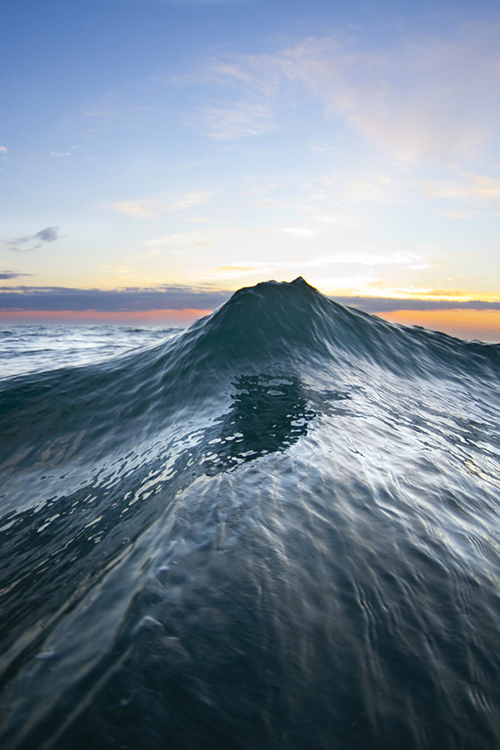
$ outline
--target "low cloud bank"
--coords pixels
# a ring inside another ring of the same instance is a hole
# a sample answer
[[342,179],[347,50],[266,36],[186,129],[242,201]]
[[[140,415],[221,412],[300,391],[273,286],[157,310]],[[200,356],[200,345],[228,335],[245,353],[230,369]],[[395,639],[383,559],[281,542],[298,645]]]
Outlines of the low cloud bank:
[[0,287],[0,311],[72,311],[76,312],[95,311],[104,313],[109,312],[137,312],[170,309],[174,310],[197,309],[202,310],[213,309],[227,300],[232,295],[231,291],[213,291],[180,286],[173,286],[150,289],[128,288],[120,290],[104,290],[55,287],[34,287],[21,286],[12,288]]
[[411,298],[401,298],[355,297],[334,297],[331,298],[343,305],[353,307],[369,313],[376,313],[391,312],[401,310],[426,311],[449,310],[453,309],[474,310],[500,310],[500,301],[492,302],[478,300],[464,301],[456,301],[443,299],[437,300],[427,300]]
[[[0,311],[72,311],[76,312],[95,311],[104,313],[111,312],[127,312],[131,313],[160,310],[207,310],[216,308],[227,300],[233,292],[226,290],[214,290],[171,285],[152,289],[128,288],[113,290],[85,289],[58,287],[32,287],[28,286],[0,287]],[[355,307],[368,313],[382,313],[400,310],[431,311],[456,309],[491,310],[500,310],[500,301],[490,302],[475,300],[464,302],[445,300],[400,299],[371,297],[349,297],[344,296],[332,298],[343,305]],[[0,279],[10,279],[18,275],[13,272],[0,273]]]

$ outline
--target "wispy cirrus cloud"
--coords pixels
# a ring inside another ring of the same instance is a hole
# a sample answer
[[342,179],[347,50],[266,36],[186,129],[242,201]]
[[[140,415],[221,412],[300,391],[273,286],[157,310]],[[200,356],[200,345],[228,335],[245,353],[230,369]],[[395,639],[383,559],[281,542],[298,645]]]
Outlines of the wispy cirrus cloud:
[[[299,83],[321,101],[327,118],[339,119],[357,129],[371,142],[399,161],[417,162],[454,157],[468,158],[495,133],[500,110],[500,86],[498,76],[500,53],[496,39],[497,29],[477,23],[457,29],[445,38],[437,35],[404,38],[391,48],[365,50],[357,39],[308,38],[273,53],[235,56],[231,59],[211,61],[203,73],[207,80],[238,92],[238,108],[246,112],[245,135],[259,134],[262,123],[262,106],[268,128],[273,127],[273,115],[279,106],[278,99],[285,86]],[[224,123],[224,111],[230,120],[234,105],[217,108],[217,117]],[[246,110],[242,98],[242,92],[246,92]]]
[[472,211],[462,211],[454,209],[446,210],[434,209],[434,213],[435,213],[446,218],[455,219],[469,219],[473,217],[476,212]]
[[302,227],[284,227],[281,231],[294,235],[304,237],[312,237],[316,236],[316,232],[308,228]]
[[272,119],[272,109],[262,102],[249,102],[239,102],[228,108],[220,106],[206,106],[200,109],[200,114],[205,126],[205,134],[213,138],[230,139],[263,134],[275,128]]
[[43,244],[55,241],[60,239],[59,231],[59,227],[53,226],[52,227],[48,227],[32,235],[24,236],[0,242],[0,246],[16,252],[25,252],[34,250],[40,248]]
[[[413,270],[419,270],[428,268],[429,264],[421,254],[407,250],[398,250],[390,252],[384,252],[377,248],[368,248],[357,250],[332,252],[311,257],[306,260],[290,260],[256,261],[245,259],[240,262],[229,265],[214,266],[211,271],[211,278],[226,279],[243,277],[257,273],[270,277],[274,274],[294,272],[298,273],[306,270],[312,274],[323,271],[332,275],[336,265],[340,268],[348,266],[355,267],[362,267],[368,270],[383,266]],[[293,229],[285,228],[281,231],[292,232],[298,236],[311,237],[301,228]]]
[[454,179],[427,182],[425,188],[428,196],[435,198],[450,198],[456,200],[472,200],[482,202],[495,202],[500,201],[500,180],[486,175],[463,172],[459,172]]
[[158,217],[166,213],[180,211],[185,211],[208,202],[214,193],[206,191],[195,191],[178,196],[164,195],[158,195],[132,200],[114,202],[109,205],[113,210],[126,214],[133,218],[138,220],[154,218]]
[[[119,118],[128,122],[137,116],[140,122],[168,115],[187,123],[210,138],[233,139],[259,136],[275,129],[288,129],[291,116],[316,100],[322,108],[326,122],[331,122],[333,132],[339,125],[361,135],[395,161],[408,164],[470,158],[495,136],[500,112],[498,25],[476,22],[449,29],[446,34],[396,33],[391,47],[384,43],[366,45],[365,41],[354,33],[300,39],[261,54],[229,54],[212,58],[198,68],[167,75],[159,73],[130,83],[108,93],[86,113],[101,118]],[[186,92],[199,87],[198,95],[182,110],[174,111],[160,104],[176,85]]]
[[212,244],[216,241],[217,235],[198,232],[186,232],[184,233],[170,234],[144,241],[143,244],[147,247],[151,247],[155,248],[161,246],[180,245],[184,246],[187,245],[200,246]]

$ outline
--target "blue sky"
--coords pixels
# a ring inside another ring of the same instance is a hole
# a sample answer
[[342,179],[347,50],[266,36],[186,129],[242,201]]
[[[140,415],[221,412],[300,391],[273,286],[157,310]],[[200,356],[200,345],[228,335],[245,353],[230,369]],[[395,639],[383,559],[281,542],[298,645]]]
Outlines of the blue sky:
[[494,303],[500,299],[500,162],[498,125],[500,113],[500,10],[497,3],[267,1],[95,0],[88,2],[3,0],[0,30],[1,123],[0,128],[0,305],[10,309],[17,294],[35,295],[65,289],[112,291],[129,289],[147,300],[147,291],[165,293],[165,309],[177,309],[178,288],[192,293],[192,308],[205,309],[200,300],[269,278],[289,280],[301,275],[328,295],[399,300],[423,300],[457,308],[473,300]]

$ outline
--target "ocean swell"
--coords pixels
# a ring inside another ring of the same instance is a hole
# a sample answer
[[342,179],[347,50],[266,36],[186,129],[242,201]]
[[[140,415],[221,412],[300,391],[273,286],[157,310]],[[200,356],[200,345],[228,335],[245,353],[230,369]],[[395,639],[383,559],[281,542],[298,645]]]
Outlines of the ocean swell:
[[1,740],[7,749],[55,748],[220,750],[289,748],[491,750],[500,744],[500,634],[499,483],[500,347],[399,326],[336,304],[300,279],[290,283],[267,282],[238,292],[213,314],[165,340],[99,362],[40,369],[0,380],[0,536],[3,563],[0,577]]

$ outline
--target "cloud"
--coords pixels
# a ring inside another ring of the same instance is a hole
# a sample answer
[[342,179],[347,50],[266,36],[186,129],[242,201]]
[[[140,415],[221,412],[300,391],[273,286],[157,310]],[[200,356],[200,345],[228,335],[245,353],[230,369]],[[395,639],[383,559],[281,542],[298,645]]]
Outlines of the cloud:
[[22,276],[31,276],[32,274],[16,272],[14,271],[1,271],[0,274],[0,280],[5,280],[18,278]]
[[424,262],[419,255],[410,251],[401,250],[390,252],[381,252],[377,249],[370,251],[351,251],[336,254],[322,260],[322,262],[345,264],[356,264],[366,266],[400,266],[407,267],[411,269],[419,269],[428,268],[428,264]]
[[[278,210],[298,212],[308,215],[314,221],[322,222],[326,224],[345,226],[359,225],[361,218],[343,213],[331,213],[325,214],[322,207],[323,213],[319,213],[320,210],[317,205],[310,203],[309,204],[296,200],[286,200],[270,198],[262,198],[255,201],[256,206],[273,210]],[[310,195],[310,198],[315,197]]]
[[[160,73],[132,81],[105,95],[88,114],[121,119],[134,127],[155,118],[173,117],[194,127],[208,137],[223,140],[259,137],[277,128],[287,132],[305,115],[309,124],[316,120],[318,127],[310,132],[309,149],[330,155],[341,155],[343,149],[334,151],[320,114],[314,108],[320,108],[332,136],[341,134],[344,151],[349,130],[356,136],[355,147],[359,148],[359,136],[397,163],[417,164],[427,162],[443,164],[445,160],[468,159],[478,154],[496,137],[500,108],[498,73],[500,66],[499,23],[454,25],[441,33],[393,33],[392,43],[387,43],[387,28],[379,44],[366,45],[360,30],[351,29],[343,35],[304,38],[261,54],[221,54],[208,60],[196,71],[185,69],[177,74]],[[169,90],[175,86],[183,88],[184,112],[176,110]],[[361,192],[370,190],[373,200],[381,192],[380,186],[360,186]],[[184,95],[191,86],[195,94]]]
[[434,213],[435,213],[446,218],[457,219],[466,219],[470,218],[474,216],[476,212],[472,211],[464,211],[449,209],[451,210],[444,210],[434,209]]
[[[208,60],[196,70],[186,68],[176,74],[163,72],[133,80],[105,94],[87,114],[121,120],[134,128],[156,119],[164,125],[166,115],[191,125],[208,137],[224,140],[260,136],[277,129],[288,131],[301,119],[310,126],[308,148],[324,154],[342,156],[350,130],[356,137],[355,146],[359,151],[359,136],[397,163],[436,163],[473,157],[495,139],[500,116],[498,22],[453,25],[437,33],[395,32],[388,43],[390,28],[386,28],[378,43],[372,34],[369,48],[362,36],[363,30],[352,28],[331,36],[304,38],[261,54],[220,54]],[[184,112],[177,109],[170,90],[175,86],[183,88]],[[343,136],[336,150],[332,150],[331,136]],[[325,127],[315,107],[321,109],[330,132]],[[382,189],[371,186],[373,200]]]
[[500,310],[500,301],[492,302],[477,300],[461,301],[441,299],[439,300],[427,300],[415,298],[397,298],[342,296],[333,296],[334,300],[346,306],[351,306],[369,313],[376,313],[389,312],[399,310],[444,310],[457,309],[470,310]]
[[[211,61],[205,72],[206,80],[238,91],[237,111],[245,111],[245,134],[260,134],[263,116],[258,104],[265,110],[266,128],[272,128],[278,106],[287,100],[279,98],[284,89],[299,84],[322,103],[326,118],[341,120],[363,134],[365,138],[398,161],[416,162],[441,160],[446,157],[470,158],[488,139],[495,137],[500,108],[498,77],[500,53],[497,42],[498,25],[479,24],[448,30],[446,38],[438,35],[402,38],[395,46],[366,51],[357,39],[309,38],[270,54],[234,56],[224,61]],[[246,110],[242,98],[242,91],[247,93]],[[294,100],[304,100],[301,92]]]
[[[385,251],[375,247],[368,247],[357,250],[338,251],[325,254],[313,253],[311,247],[308,258],[300,257],[283,260],[254,260],[247,257],[238,262],[227,263],[210,267],[204,278],[220,283],[224,280],[235,280],[250,276],[257,276],[261,278],[279,278],[295,276],[306,273],[311,275],[313,283],[318,285],[321,289],[331,291],[336,290],[342,294],[357,294],[367,287],[372,290],[375,280],[374,273],[375,269],[392,268],[396,270],[405,269],[411,271],[429,268],[429,264],[419,253],[406,250]],[[380,294],[392,294],[401,296],[413,294],[413,290],[390,290],[382,287]],[[424,289],[421,296],[429,296],[429,290]]]
[[39,239],[45,242],[51,242],[59,239],[58,230],[60,229],[57,227],[49,227],[45,229],[38,232],[34,237],[35,239]]
[[134,200],[115,202],[109,205],[113,210],[126,214],[137,220],[155,218],[165,213],[176,211],[184,211],[208,202],[213,193],[206,191],[195,191],[177,197],[167,196],[152,196]]
[[429,197],[438,198],[448,198],[456,200],[472,200],[487,202],[496,201],[500,201],[500,180],[485,175],[463,172],[461,172],[456,179],[430,182],[426,183],[426,192]]
[[354,227],[362,225],[362,218],[343,213],[333,213],[331,214],[318,214],[311,217],[313,221],[328,225],[340,227]]
[[4,146],[0,146],[0,153],[8,153],[8,149]]
[[210,288],[181,286],[172,285],[153,288],[128,288],[111,290],[87,289],[56,287],[0,287],[0,310],[33,311],[63,311],[132,312],[155,310],[213,309],[228,299],[232,292],[224,290],[214,290]]
[[261,103],[249,102],[240,102],[229,108],[217,106],[206,106],[200,110],[201,116],[208,127],[206,135],[214,138],[229,139],[234,139],[249,136],[259,135],[268,132],[274,128],[272,121],[272,112],[270,108]]
[[261,276],[268,277],[272,274],[273,268],[276,268],[276,264],[256,261],[246,261],[242,261],[231,265],[220,265],[215,267],[207,274],[208,278],[220,280],[229,280],[240,279],[249,276],[253,276],[257,273]]
[[156,247],[162,245],[185,245],[200,246],[212,244],[216,241],[217,237],[216,235],[210,235],[199,232],[188,232],[184,233],[166,235],[142,242],[146,247]]
[[61,152],[51,151],[50,154],[50,156],[55,157],[67,157],[71,155],[71,153],[69,152]]
[[306,228],[296,227],[290,228],[283,228],[282,231],[293,234],[299,236],[307,237],[311,237],[316,236],[316,232],[312,230]]
[[[110,290],[87,289],[56,287],[0,287],[0,311],[70,311],[79,312],[94,311],[99,313],[114,312],[136,312],[160,310],[204,310],[213,309],[226,301],[233,293],[228,290],[217,290],[207,287],[194,287],[178,285],[165,285],[154,288],[129,288]],[[367,312],[377,313],[399,310],[432,310],[455,309],[500,310],[500,301],[494,302],[475,300],[461,301],[441,299],[435,300],[407,298],[364,297],[356,296],[334,296],[333,299],[347,306],[352,306]],[[233,267],[226,267],[225,271],[252,271],[256,265],[252,263],[247,266],[243,263]]]
[[11,240],[0,242],[0,246],[5,247],[10,250],[18,252],[24,252],[38,249],[44,243],[52,242],[60,239],[59,228],[53,226],[39,231],[36,234],[23,237],[19,237]]

